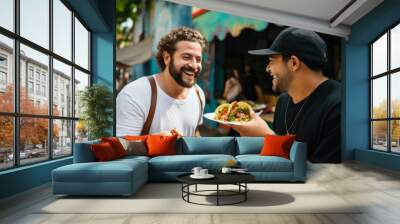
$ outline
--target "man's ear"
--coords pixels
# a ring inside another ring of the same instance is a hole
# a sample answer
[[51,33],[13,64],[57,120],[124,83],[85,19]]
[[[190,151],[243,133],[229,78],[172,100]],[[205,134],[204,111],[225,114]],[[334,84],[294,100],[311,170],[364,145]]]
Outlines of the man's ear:
[[166,51],[165,50],[162,54],[165,65],[169,65],[169,64],[171,60],[171,55]]
[[292,60],[289,60],[289,65],[288,65],[290,70],[293,72],[294,72],[300,69],[301,63],[300,59],[296,56],[291,56],[290,59]]

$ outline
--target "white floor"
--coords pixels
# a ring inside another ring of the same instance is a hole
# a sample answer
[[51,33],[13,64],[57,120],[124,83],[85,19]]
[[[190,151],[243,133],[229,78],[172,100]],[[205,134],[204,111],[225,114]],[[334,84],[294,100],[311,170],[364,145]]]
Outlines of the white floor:
[[400,223],[400,174],[390,172],[356,163],[347,163],[343,164],[310,164],[307,183],[319,185],[347,201],[354,201],[366,205],[360,213],[352,214],[345,213],[329,214],[318,214],[314,213],[304,214],[38,214],[34,212],[47,203],[54,201],[54,197],[51,193],[50,185],[46,185],[4,200],[0,202],[0,223],[27,223],[31,224],[68,223],[82,223],[87,224],[91,223],[124,224],[133,223],[137,224],[160,223],[164,224],[169,223],[173,224],[184,223],[214,224],[225,223],[233,224],[242,223],[250,224],[255,223],[302,223],[306,224],[319,223],[363,223],[396,224]]

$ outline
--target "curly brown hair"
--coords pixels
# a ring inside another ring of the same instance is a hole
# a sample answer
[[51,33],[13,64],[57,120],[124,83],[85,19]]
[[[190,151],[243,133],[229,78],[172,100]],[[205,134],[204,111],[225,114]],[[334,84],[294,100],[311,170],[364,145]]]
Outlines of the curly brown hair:
[[163,70],[164,70],[166,66],[164,62],[163,56],[163,52],[166,51],[172,56],[176,49],[175,48],[176,43],[177,43],[181,41],[187,41],[196,42],[200,44],[203,51],[205,49],[207,42],[206,40],[200,32],[194,29],[185,27],[181,27],[176,29],[175,29],[160,39],[160,40],[157,47],[157,52],[156,57],[158,64],[162,71]]

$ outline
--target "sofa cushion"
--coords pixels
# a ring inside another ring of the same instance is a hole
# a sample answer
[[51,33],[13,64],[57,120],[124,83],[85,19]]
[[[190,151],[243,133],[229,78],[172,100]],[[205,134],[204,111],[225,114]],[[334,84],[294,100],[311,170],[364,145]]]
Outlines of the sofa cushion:
[[292,172],[293,170],[293,163],[289,160],[282,157],[272,156],[249,155],[239,155],[235,157],[238,161],[241,168],[247,168],[249,172]]
[[134,172],[139,172],[148,171],[143,167],[147,166],[146,162],[142,161],[138,159],[132,159],[129,161],[121,159],[123,160],[118,160],[105,162],[85,163],[80,163],[67,165],[56,169],[52,171],[53,177],[53,181],[64,182],[127,182],[132,181],[132,177]]
[[96,157],[95,159],[93,152],[91,150],[91,145],[94,144],[99,144],[101,141],[98,139],[96,140],[84,142],[75,143],[75,146],[73,156],[73,162],[75,163],[79,163],[92,162],[96,161]]
[[156,171],[171,172],[169,171],[180,172],[191,172],[192,167],[202,167],[208,169],[212,172],[218,171],[226,164],[229,159],[236,159],[230,155],[222,155],[210,154],[208,155],[184,155],[164,156],[154,157],[149,160],[149,170],[153,172]]
[[237,141],[236,150],[236,155],[251,154],[258,154],[260,153],[263,146],[264,138],[262,137],[236,137],[236,143]]
[[177,154],[193,155],[210,154],[218,154],[235,155],[235,141],[234,137],[182,137],[177,142]]

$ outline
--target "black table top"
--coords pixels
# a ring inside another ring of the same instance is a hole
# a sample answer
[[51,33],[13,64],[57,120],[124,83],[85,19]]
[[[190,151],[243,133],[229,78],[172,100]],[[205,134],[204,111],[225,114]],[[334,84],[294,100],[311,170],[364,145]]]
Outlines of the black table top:
[[183,183],[190,184],[227,184],[246,183],[251,182],[255,180],[254,176],[248,173],[225,173],[227,174],[219,173],[211,173],[215,176],[214,178],[206,179],[194,179],[189,176],[193,173],[188,173],[186,174],[178,175],[177,180]]

